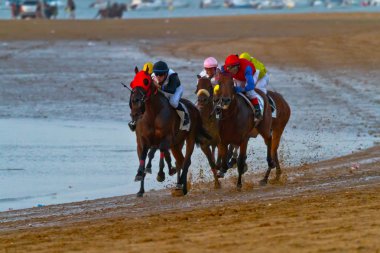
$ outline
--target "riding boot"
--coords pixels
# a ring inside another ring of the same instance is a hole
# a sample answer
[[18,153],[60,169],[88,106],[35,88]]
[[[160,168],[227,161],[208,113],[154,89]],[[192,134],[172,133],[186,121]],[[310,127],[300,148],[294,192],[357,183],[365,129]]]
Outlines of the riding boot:
[[129,122],[128,125],[131,131],[134,132],[136,128],[136,121],[133,120]]
[[255,117],[257,121],[261,121],[263,117],[262,116],[261,111],[258,100],[257,98],[253,98],[252,100],[251,98],[251,102],[253,105],[255,110],[254,117]]
[[177,109],[176,107],[175,109],[180,117],[182,118],[180,119],[184,119],[184,121],[183,125],[186,126],[188,123],[189,125],[189,117],[182,105],[181,103],[178,103]]

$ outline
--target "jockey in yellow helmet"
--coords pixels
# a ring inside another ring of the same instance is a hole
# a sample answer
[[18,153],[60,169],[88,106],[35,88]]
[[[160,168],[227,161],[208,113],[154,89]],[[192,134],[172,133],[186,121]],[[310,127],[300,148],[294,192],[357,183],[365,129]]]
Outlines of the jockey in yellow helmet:
[[249,61],[255,66],[257,72],[258,71],[259,71],[258,78],[255,88],[257,88],[264,92],[266,95],[267,93],[267,86],[269,82],[269,76],[267,73],[266,67],[265,67],[263,63],[258,60],[250,55],[249,53],[245,52],[241,54],[240,54],[239,58],[241,59],[245,59]]

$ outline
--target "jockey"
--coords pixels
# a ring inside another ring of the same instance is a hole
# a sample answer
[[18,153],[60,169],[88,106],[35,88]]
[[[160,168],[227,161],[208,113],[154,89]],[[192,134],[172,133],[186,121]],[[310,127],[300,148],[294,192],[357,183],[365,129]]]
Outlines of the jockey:
[[153,68],[153,72],[151,76],[154,84],[160,89],[169,100],[170,105],[175,109],[180,117],[184,121],[183,125],[186,126],[189,122],[189,117],[181,103],[179,103],[183,93],[183,87],[178,77],[178,74],[171,69],[169,69],[167,64],[163,61],[159,61],[154,64]]
[[201,71],[199,75],[202,77],[206,77],[209,78],[213,86],[214,86],[218,83],[217,82],[215,79],[217,72],[221,70],[218,68],[218,64],[217,60],[213,57],[209,57],[205,59],[204,62],[203,67],[204,65],[204,70]]
[[231,73],[234,80],[235,86],[235,92],[244,92],[245,94],[250,100],[255,109],[255,118],[258,120],[262,120],[261,112],[256,92],[254,91],[255,85],[257,82],[260,71],[256,70],[255,66],[249,61],[245,59],[241,59],[236,55],[230,55],[226,58],[223,70]]
[[[146,62],[143,66],[143,70],[147,72],[150,76],[153,72],[153,63],[151,62]],[[135,120],[131,120],[128,124],[130,129],[132,130],[130,131],[135,131],[136,127],[136,122]],[[132,108],[131,100],[130,99],[129,104],[130,108]]]
[[256,84],[256,88],[260,89],[262,91],[266,94],[267,94],[267,88],[269,81],[269,76],[267,73],[266,67],[265,67],[263,63],[256,59],[246,52],[243,52],[239,57],[240,59],[244,59],[243,58],[249,61],[255,66],[256,70],[256,71],[260,71],[258,76],[258,80]]

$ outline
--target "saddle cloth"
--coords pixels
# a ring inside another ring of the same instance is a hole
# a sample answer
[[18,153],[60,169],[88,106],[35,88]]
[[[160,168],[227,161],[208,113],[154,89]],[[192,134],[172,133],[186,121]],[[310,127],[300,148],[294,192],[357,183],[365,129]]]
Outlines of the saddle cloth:
[[[258,93],[257,96],[258,99],[261,112],[262,116],[263,115],[264,107],[264,99]],[[255,111],[255,110],[252,104],[248,98],[242,93],[236,93],[238,94],[244,98],[244,99],[248,104],[252,110],[254,113]],[[276,107],[272,98],[267,98],[272,100],[274,106],[272,108],[272,118],[276,118],[276,114],[277,112]]]
[[[188,131],[190,130],[191,122],[190,115],[187,108],[185,104],[181,102],[179,102],[183,107],[185,111],[189,118],[189,123],[186,125],[184,125],[184,122],[185,116],[182,111],[176,110],[177,113],[180,118],[180,124],[179,129],[181,130]],[[165,92],[161,90],[157,90],[161,93],[169,100],[170,98],[173,94]]]
[[181,130],[188,131],[190,130],[191,122],[190,115],[188,111],[188,109],[185,104],[180,102],[189,118],[189,123],[186,125],[184,125],[184,122],[185,116],[182,112],[177,110],[177,112],[180,118],[180,124],[179,129]]

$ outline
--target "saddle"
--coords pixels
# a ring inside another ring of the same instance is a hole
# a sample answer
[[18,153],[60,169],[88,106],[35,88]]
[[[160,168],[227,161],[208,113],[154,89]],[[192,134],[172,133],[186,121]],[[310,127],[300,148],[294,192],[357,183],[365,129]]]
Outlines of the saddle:
[[[271,109],[272,114],[272,118],[276,118],[277,111],[275,102],[274,101],[267,93],[266,97],[267,96]],[[236,93],[241,96],[242,96],[247,103],[250,107],[252,110],[254,114],[255,110],[252,104],[248,98],[247,96],[242,93]],[[259,103],[262,114],[263,113],[264,105],[264,99],[258,93],[257,96]]]

